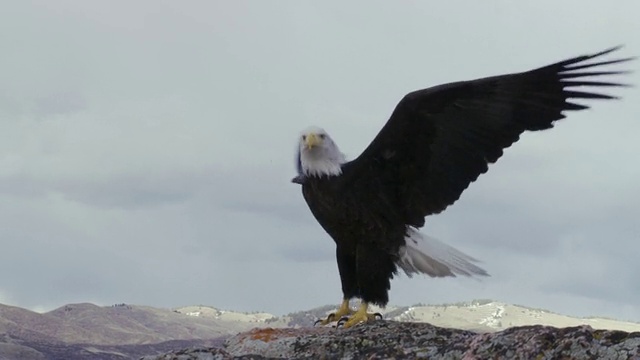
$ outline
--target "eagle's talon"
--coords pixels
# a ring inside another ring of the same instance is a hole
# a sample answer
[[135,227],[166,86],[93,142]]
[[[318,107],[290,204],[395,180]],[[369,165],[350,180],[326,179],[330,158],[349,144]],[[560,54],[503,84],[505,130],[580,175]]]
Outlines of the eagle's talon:
[[337,311],[328,315],[326,319],[322,320],[322,318],[314,323],[314,326],[319,323],[321,326],[327,325],[337,320],[339,320],[346,316],[347,317],[355,313],[355,311],[350,308],[348,300],[343,300],[342,304]]
[[336,325],[336,327],[342,327],[349,319],[349,317],[347,316],[342,316],[338,321]]
[[336,314],[335,313],[331,313],[324,319],[319,319],[314,322],[314,327],[318,325],[324,326],[329,324],[335,320],[336,316]]
[[349,320],[344,323],[343,328],[349,328],[358,325],[376,320],[376,317],[380,317],[382,320],[382,313],[367,313],[368,305],[366,302],[363,302],[360,307],[359,310],[352,315]]

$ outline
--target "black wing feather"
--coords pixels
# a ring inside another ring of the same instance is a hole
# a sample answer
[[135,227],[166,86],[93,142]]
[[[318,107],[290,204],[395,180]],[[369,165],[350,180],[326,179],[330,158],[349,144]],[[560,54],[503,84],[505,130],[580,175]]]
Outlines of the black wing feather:
[[588,86],[602,88],[628,85],[607,81],[582,80],[587,77],[622,74],[626,71],[575,71],[620,63],[634,59],[628,58],[584,64],[588,60],[607,54],[619,48],[615,47],[595,54],[576,57],[529,71],[445,84],[409,93],[399,102],[388,121],[375,138],[359,157],[344,165],[344,184],[370,200],[384,199],[384,203],[398,210],[393,216],[401,216],[409,225],[424,226],[424,216],[441,212],[456,201],[464,190],[503,155],[503,150],[516,142],[524,131],[535,131],[553,128],[553,122],[565,117],[562,111],[588,109],[586,105],[573,103],[568,99],[615,99],[613,96],[586,91],[567,90],[567,88]]

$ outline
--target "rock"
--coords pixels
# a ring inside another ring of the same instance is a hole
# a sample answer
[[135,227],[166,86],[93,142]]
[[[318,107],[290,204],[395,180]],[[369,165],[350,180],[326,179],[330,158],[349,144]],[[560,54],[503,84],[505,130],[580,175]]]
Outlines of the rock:
[[211,360],[222,360],[233,359],[235,358],[222,348],[194,348],[192,349],[186,349],[175,351],[160,355],[149,356],[145,356],[139,359],[141,360]]
[[516,327],[493,333],[481,333],[434,326],[429,324],[381,320],[347,329],[327,327],[305,328],[258,328],[234,336],[226,340],[224,348],[192,349],[144,358],[144,360],[265,359],[285,358],[290,359],[412,359],[418,358],[433,359],[618,359],[640,359],[640,332],[629,332],[606,330],[595,330],[589,326],[559,328],[539,325]]

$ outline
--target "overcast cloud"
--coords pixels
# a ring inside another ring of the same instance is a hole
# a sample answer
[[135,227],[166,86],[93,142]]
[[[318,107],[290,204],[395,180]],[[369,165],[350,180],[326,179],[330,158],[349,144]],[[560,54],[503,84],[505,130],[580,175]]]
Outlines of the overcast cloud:
[[[333,244],[309,212],[297,186],[288,182],[294,174],[294,151],[299,131],[312,123],[326,129],[350,158],[356,157],[376,135],[401,97],[410,91],[452,81],[525,70],[566,58],[625,43],[619,56],[640,55],[640,7],[636,1],[589,3],[583,1],[489,2],[278,1],[107,1],[13,1],[0,7],[0,302],[42,311],[73,302],[127,303],[166,307],[200,304],[247,311],[260,310],[280,314],[339,302],[341,295]],[[640,116],[640,89],[614,89],[624,100],[592,103],[593,110],[572,114],[550,131],[525,135],[445,213],[427,219],[426,232],[479,259],[492,276],[481,281],[402,276],[392,282],[391,304],[438,303],[488,298],[580,316],[597,315],[640,321],[640,220]],[[626,80],[640,86],[638,72]],[[639,69],[640,61],[627,65]]]

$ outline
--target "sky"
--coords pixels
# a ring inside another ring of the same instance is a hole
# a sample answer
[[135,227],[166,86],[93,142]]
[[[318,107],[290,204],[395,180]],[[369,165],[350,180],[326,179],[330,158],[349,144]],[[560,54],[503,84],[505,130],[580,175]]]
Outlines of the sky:
[[[0,302],[43,312],[69,303],[90,302],[100,305],[126,303],[169,308],[201,304],[226,309],[282,314],[340,302],[341,294],[333,243],[309,212],[297,185],[289,181],[295,174],[294,156],[299,132],[311,124],[323,127],[351,160],[360,154],[384,124],[398,101],[408,92],[448,82],[521,71],[622,44],[617,56],[640,56],[639,3],[629,0],[613,4],[542,0],[518,4],[505,0],[487,2],[279,1],[33,1],[24,0],[0,4]],[[491,277],[481,279],[457,278],[399,277],[393,280],[389,304],[445,303],[487,298],[578,316],[603,316],[640,322],[640,220],[640,140],[640,87],[611,90],[622,100],[590,102],[591,110],[571,113],[549,131],[525,134],[444,213],[429,217],[423,231],[480,260]],[[637,72],[619,79],[640,86],[640,60],[625,66]]]

